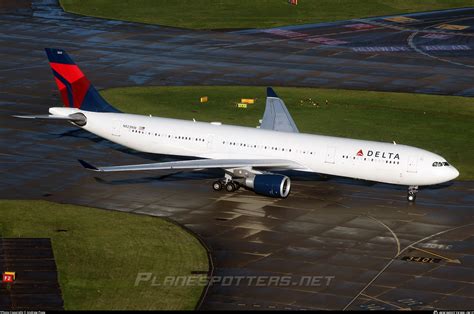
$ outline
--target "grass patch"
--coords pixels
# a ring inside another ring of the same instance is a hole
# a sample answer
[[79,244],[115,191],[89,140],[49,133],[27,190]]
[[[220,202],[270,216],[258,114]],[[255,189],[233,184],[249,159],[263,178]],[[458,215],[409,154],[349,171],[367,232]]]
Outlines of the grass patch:
[[473,0],[319,0],[300,0],[298,6],[290,6],[286,0],[180,0],[176,1],[166,0],[142,0],[126,1],[104,0],[60,0],[62,7],[67,11],[84,15],[146,23],[198,29],[243,28],[264,28],[277,26],[323,22],[375,16],[387,15],[470,6],[474,4]]
[[[301,88],[277,87],[276,92],[285,102],[297,125],[301,132],[388,142],[395,142],[415,146],[437,153],[444,157],[460,171],[460,180],[474,179],[474,142],[474,130],[472,123],[474,116],[474,99],[466,97],[427,95],[417,94]],[[105,98],[124,112],[134,113],[190,120],[195,119],[201,121],[218,121],[229,124],[255,127],[263,115],[265,105],[266,89],[262,87],[244,87],[201,86],[197,87],[135,87],[110,89],[102,92]],[[236,104],[242,98],[257,98],[256,105],[249,105],[249,109],[237,109]],[[209,96],[209,102],[200,104],[198,99],[202,96]]]
[[[136,287],[134,285],[138,272],[151,272],[159,278],[175,275],[183,276],[190,275],[192,271],[208,269],[207,253],[196,238],[180,227],[162,219],[154,217],[69,205],[58,204],[44,201],[20,201],[0,200],[0,237],[15,237],[51,238],[59,274],[59,278],[66,309],[70,310],[113,309],[194,309],[204,288],[200,286],[186,287],[177,286],[155,287],[143,283]],[[59,228],[68,232],[56,232]]]

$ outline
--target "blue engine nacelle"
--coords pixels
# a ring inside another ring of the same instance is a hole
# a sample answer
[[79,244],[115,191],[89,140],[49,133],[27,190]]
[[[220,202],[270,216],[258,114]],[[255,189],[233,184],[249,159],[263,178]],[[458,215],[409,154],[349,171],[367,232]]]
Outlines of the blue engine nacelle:
[[262,175],[257,175],[253,178],[247,178],[245,182],[246,186],[253,189],[256,193],[272,197],[286,198],[289,195],[291,187],[291,182],[289,177],[283,175],[271,174],[260,174]]

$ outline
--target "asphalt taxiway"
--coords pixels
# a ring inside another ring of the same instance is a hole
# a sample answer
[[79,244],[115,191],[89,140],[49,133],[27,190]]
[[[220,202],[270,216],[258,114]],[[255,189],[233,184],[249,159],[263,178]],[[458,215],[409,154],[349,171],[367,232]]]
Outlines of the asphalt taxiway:
[[84,159],[100,165],[112,161],[117,164],[148,162],[149,157],[126,149],[63,123],[46,123],[13,119],[11,114],[40,114],[60,102],[43,49],[47,47],[60,47],[67,50],[95,85],[100,88],[134,85],[285,85],[417,92],[472,96],[474,92],[473,81],[473,8],[465,9],[254,31],[225,32],[195,31],[77,16],[62,12],[54,1],[34,1],[33,10],[17,12],[9,10],[0,15],[0,142],[0,198],[36,198],[150,215],[168,217],[196,233],[211,250],[215,275],[312,276],[332,277],[329,285],[263,287],[252,285],[210,286],[201,304],[200,309],[395,309],[468,308],[474,305],[473,283],[474,253],[473,182],[457,182],[438,189],[422,189],[415,204],[409,206],[405,199],[406,190],[379,184],[372,185],[339,179],[294,178],[292,193],[288,199],[280,200],[265,198],[244,189],[232,194],[212,192],[211,183],[219,172],[165,174],[167,173],[114,174],[97,176],[81,168],[76,159]]
[[61,289],[58,282],[58,274],[51,242],[49,238],[43,239],[17,238],[9,239],[0,238],[0,272],[11,271],[15,271],[16,273],[14,282],[9,287],[3,283],[0,287],[0,307],[3,311],[7,310],[11,311],[20,310],[36,310],[40,308],[43,310],[64,310]]

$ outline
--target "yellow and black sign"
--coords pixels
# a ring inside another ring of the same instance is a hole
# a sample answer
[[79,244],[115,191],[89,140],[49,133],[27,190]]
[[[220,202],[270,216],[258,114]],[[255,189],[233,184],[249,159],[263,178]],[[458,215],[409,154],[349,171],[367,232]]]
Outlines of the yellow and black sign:
[[409,256],[404,256],[402,259],[402,260],[415,262],[422,263],[438,263],[442,260],[438,258],[425,257]]
[[462,25],[446,24],[442,24],[436,27],[436,28],[440,29],[451,30],[463,30],[467,28],[469,28],[469,26]]
[[406,23],[411,23],[419,21],[416,19],[410,18],[403,16],[394,16],[396,17],[392,17],[384,18],[384,20],[385,20],[393,22],[405,24]]
[[255,99],[251,99],[243,98],[241,99],[241,103],[248,104],[253,104],[255,103]]

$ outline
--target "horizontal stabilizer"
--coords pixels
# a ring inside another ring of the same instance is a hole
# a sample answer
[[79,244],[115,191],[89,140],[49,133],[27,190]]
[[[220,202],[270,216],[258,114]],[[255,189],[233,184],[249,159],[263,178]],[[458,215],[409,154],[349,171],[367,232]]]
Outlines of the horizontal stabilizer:
[[74,122],[80,126],[84,126],[87,122],[87,118],[81,113],[73,113],[73,114],[65,116],[57,115],[47,115],[49,114],[43,115],[13,115],[13,117],[25,119],[36,119],[57,120],[65,120]]
[[27,119],[45,119],[64,120],[73,120],[75,119],[68,116],[49,115],[13,115],[13,117]]

